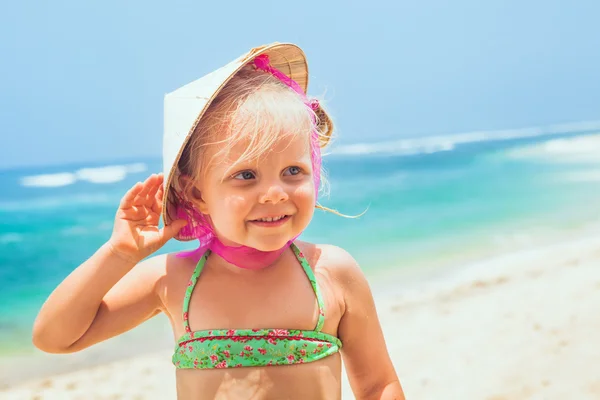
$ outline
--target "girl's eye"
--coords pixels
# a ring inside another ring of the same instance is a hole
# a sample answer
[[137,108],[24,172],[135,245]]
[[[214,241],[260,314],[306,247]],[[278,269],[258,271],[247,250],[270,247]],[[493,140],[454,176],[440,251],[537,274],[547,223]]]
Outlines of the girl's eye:
[[253,172],[249,171],[244,171],[234,175],[233,179],[243,180],[249,180],[255,178],[255,176]]
[[299,167],[293,166],[288,168],[287,168],[284,173],[284,175],[297,175],[301,173],[301,169]]

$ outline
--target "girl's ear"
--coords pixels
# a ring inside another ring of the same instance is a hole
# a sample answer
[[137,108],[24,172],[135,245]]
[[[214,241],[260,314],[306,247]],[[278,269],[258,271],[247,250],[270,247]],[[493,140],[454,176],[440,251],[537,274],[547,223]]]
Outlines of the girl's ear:
[[203,200],[202,194],[191,177],[187,175],[180,175],[178,179],[179,179],[179,184],[184,194],[185,198],[191,201],[198,210],[203,214],[208,214],[208,207],[207,203]]

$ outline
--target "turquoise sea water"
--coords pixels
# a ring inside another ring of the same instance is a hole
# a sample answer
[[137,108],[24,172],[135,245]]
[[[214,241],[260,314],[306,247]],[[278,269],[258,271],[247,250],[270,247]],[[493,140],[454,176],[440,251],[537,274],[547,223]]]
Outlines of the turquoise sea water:
[[[325,158],[331,196],[320,199],[323,204],[347,214],[367,213],[357,219],[348,219],[318,211],[302,239],[335,244],[344,247],[356,257],[367,274],[401,268],[417,268],[423,264],[461,259],[471,254],[484,254],[507,250],[532,243],[546,236],[565,234],[599,221],[594,206],[600,204],[600,134],[593,132],[522,133],[495,136],[478,134],[439,137],[342,147]],[[20,352],[29,350],[31,324],[41,304],[56,284],[97,249],[110,236],[114,212],[121,197],[132,184],[161,169],[159,158],[115,163],[53,166],[0,171],[0,268],[0,352]],[[171,251],[188,248],[190,244],[171,242],[160,251]]]

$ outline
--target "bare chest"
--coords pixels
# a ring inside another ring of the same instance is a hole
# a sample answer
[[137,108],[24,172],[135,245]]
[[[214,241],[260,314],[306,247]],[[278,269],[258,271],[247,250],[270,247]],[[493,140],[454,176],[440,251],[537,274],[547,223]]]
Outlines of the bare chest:
[[[255,276],[241,275],[228,275],[206,267],[200,275],[188,301],[188,321],[192,331],[219,329],[256,329],[273,328],[311,330],[315,329],[319,314],[319,306],[316,294],[308,278],[302,268],[298,265],[290,264],[282,267],[279,271]],[[185,290],[190,277],[183,275],[169,280],[168,297],[168,309],[176,338],[184,334],[183,317]],[[322,299],[322,306],[326,316],[323,331],[335,335],[341,318],[340,301],[335,294],[335,288],[317,272],[316,275],[317,283]]]

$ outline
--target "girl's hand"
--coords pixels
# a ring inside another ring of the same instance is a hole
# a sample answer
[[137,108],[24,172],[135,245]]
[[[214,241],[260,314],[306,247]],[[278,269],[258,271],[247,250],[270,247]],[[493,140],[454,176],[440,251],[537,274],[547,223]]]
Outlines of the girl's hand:
[[162,247],[166,242],[177,234],[181,228],[188,223],[184,220],[174,220],[169,226],[159,229],[158,225],[162,211],[163,190],[163,174],[153,174],[143,182],[139,182],[132,187],[121,200],[116,216],[112,235],[108,243],[111,250],[117,255],[133,263],[137,263]]

